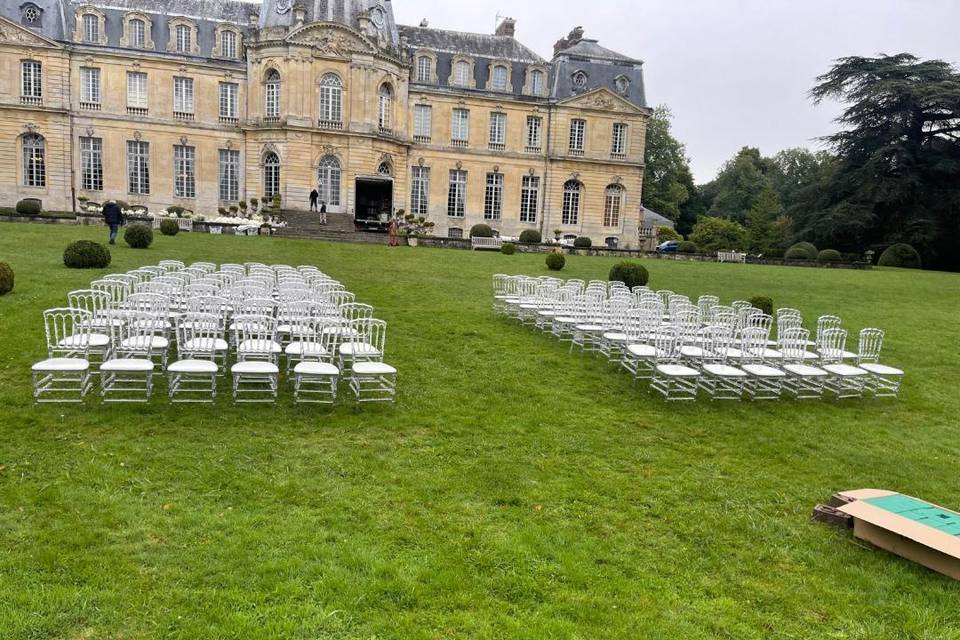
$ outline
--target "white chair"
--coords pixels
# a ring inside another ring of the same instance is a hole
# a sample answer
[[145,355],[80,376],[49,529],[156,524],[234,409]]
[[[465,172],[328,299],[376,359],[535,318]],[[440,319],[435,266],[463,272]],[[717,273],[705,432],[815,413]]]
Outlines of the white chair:
[[279,382],[279,369],[276,363],[282,348],[276,341],[276,319],[268,316],[240,316],[236,318],[237,334],[237,361],[232,368],[234,401],[238,403],[275,403],[277,398]]
[[818,356],[807,351],[810,335],[808,330],[802,328],[782,329],[779,341],[779,350],[782,355],[782,368],[788,376],[784,381],[785,390],[797,399],[819,399],[823,397],[826,380],[829,376],[828,372],[816,366],[819,360]]
[[330,361],[333,357],[333,334],[319,334],[314,331],[304,336],[304,340],[297,340],[288,345],[288,350],[295,348],[295,355],[288,354],[288,363],[297,362],[293,367],[295,403],[309,403],[332,404],[336,401],[341,370]]
[[898,397],[905,373],[901,370],[881,363],[879,361],[885,335],[884,330],[873,328],[867,328],[860,331],[857,366],[871,373],[867,386],[867,391],[878,397]]
[[775,400],[780,398],[782,394],[784,381],[788,375],[784,371],[767,363],[766,356],[769,351],[768,344],[769,330],[757,327],[742,329],[741,335],[740,358],[740,368],[750,376],[745,387],[746,394],[753,400]]
[[98,364],[104,361],[109,355],[111,348],[111,328],[119,323],[118,319],[110,316],[112,298],[108,292],[91,290],[76,290],[68,293],[68,301],[69,307],[87,312],[86,321],[90,330],[78,336],[69,336],[64,339],[64,346],[73,346],[78,339],[87,342],[87,359],[93,364]]
[[396,394],[397,370],[390,365],[380,362],[355,362],[352,369],[350,379],[350,387],[354,394],[357,401],[361,403],[376,402],[395,402]]
[[[33,396],[36,403],[82,403],[92,385],[88,353],[90,341],[88,336],[91,330],[89,322],[93,316],[89,312],[70,308],[47,309],[43,314],[47,347],[47,358],[34,364],[31,369]],[[74,338],[75,346],[62,346],[68,338]]]
[[843,363],[848,353],[845,349],[848,331],[838,328],[830,328],[823,331],[818,337],[818,345],[823,369],[830,374],[825,383],[826,388],[831,391],[840,399],[862,397],[867,384],[870,380],[870,373],[865,369]]
[[728,354],[734,340],[734,330],[731,326],[716,325],[704,328],[701,332],[701,354],[699,365],[703,373],[699,380],[699,387],[713,400],[742,400],[748,376],[746,372],[728,363]]
[[378,319],[362,319],[353,321],[352,327],[356,333],[356,337],[346,342],[341,343],[337,351],[339,359],[338,364],[340,370],[345,372],[351,369],[353,364],[357,362],[373,362],[382,361],[384,357],[387,323]]
[[168,340],[160,335],[162,328],[161,323],[151,316],[139,315],[130,318],[115,330],[115,349],[111,357],[100,366],[101,388],[101,396],[104,402],[117,403],[147,403],[153,394],[153,377],[156,366],[155,358],[159,357],[164,367],[166,363]]
[[225,365],[228,346],[223,337],[223,329],[217,316],[204,314],[186,314],[177,322],[177,343],[178,359],[167,367],[168,379],[168,393],[170,401],[174,403],[211,403],[215,401],[218,375],[220,371],[220,364]]
[[689,401],[696,400],[701,374],[698,370],[681,364],[680,341],[679,333],[676,327],[668,326],[658,331],[654,339],[654,346],[656,350],[656,363],[653,370],[653,376],[650,384],[652,390],[660,393],[667,401]]

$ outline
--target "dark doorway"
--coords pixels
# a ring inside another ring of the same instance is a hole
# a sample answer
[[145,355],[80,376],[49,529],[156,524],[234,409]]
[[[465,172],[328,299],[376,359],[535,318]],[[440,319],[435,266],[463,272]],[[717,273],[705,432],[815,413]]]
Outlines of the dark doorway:
[[368,177],[357,177],[356,182],[355,225],[358,230],[386,232],[393,211],[393,183],[391,179]]

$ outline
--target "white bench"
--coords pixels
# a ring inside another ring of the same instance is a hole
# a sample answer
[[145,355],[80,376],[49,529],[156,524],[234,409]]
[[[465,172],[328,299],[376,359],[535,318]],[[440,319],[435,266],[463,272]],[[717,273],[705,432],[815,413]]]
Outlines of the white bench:
[[746,262],[747,254],[738,252],[726,251],[718,251],[717,256],[718,262],[722,263],[726,262],[735,263],[740,263],[745,264]]
[[502,238],[496,237],[492,238],[480,237],[471,237],[471,245],[473,250],[496,250],[498,251],[502,248],[503,242]]

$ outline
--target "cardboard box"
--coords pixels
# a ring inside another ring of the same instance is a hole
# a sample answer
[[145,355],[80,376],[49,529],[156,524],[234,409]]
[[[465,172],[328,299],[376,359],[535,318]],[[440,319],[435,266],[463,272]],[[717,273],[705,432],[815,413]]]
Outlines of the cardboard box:
[[960,514],[916,498],[889,491],[866,489],[862,490],[842,492],[839,497],[850,501],[837,510],[854,517],[854,534],[857,538],[960,581]]

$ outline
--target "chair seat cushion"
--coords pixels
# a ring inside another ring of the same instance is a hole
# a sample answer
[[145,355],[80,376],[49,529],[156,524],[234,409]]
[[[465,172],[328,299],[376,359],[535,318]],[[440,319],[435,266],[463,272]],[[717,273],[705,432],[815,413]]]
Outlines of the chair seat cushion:
[[142,350],[146,349],[157,350],[162,350],[168,348],[169,342],[166,338],[155,336],[134,336],[121,342],[121,349],[137,349]]
[[904,371],[896,368],[881,364],[877,364],[865,363],[858,366],[872,374],[883,376],[901,376],[905,375]]
[[279,368],[272,363],[259,361],[244,361],[234,364],[231,368],[231,372],[235,374],[273,375],[279,374]]
[[292,342],[285,348],[285,354],[289,356],[294,355],[329,356],[328,352],[321,344],[313,342]]
[[339,350],[340,354],[346,356],[380,356],[380,351],[371,345],[366,343],[356,342],[351,342],[340,345]]
[[655,347],[648,345],[638,344],[627,345],[627,350],[632,356],[640,358],[653,358],[657,356],[657,351]]
[[397,373],[397,370],[393,367],[384,363],[376,362],[362,362],[353,364],[353,370],[354,374],[363,375],[392,375]]
[[579,321],[575,318],[564,316],[559,317],[555,317],[555,322],[561,324],[574,324]]
[[700,347],[689,346],[685,346],[681,348],[681,355],[688,358],[698,359],[704,357],[705,353],[704,349]]
[[219,370],[215,362],[204,360],[191,360],[181,360],[173,363],[168,366],[168,371],[174,373],[186,373],[209,374],[214,374]]
[[778,360],[783,358],[782,352],[768,348],[763,349],[763,358],[766,359]]
[[219,338],[194,338],[179,346],[186,351],[226,351],[229,347],[227,341]]
[[282,352],[282,348],[280,344],[271,341],[257,340],[248,340],[240,343],[237,348],[238,353],[271,353],[278,354]]
[[295,375],[316,376],[338,376],[340,372],[336,366],[328,363],[318,362],[304,362],[298,364],[294,369]]
[[72,336],[65,338],[58,343],[59,347],[71,348],[94,347],[94,348],[107,346],[110,342],[109,336],[97,333],[92,333],[85,335],[81,334]]
[[113,373],[126,372],[138,372],[142,373],[154,371],[155,364],[152,360],[143,359],[125,358],[123,359],[113,359],[103,363],[100,367],[100,372],[109,372]]
[[80,358],[52,358],[37,363],[32,366],[32,370],[38,372],[79,372],[88,370],[90,365],[88,361]]
[[801,364],[789,364],[782,367],[785,371],[793,375],[803,377],[825,377],[829,375],[826,371],[817,367]]
[[869,375],[868,371],[861,368],[843,364],[831,364],[823,366],[823,369],[832,374],[843,377],[856,377]]
[[719,364],[708,364],[703,366],[703,370],[710,375],[721,377],[736,377],[738,378],[747,377],[747,373],[742,370],[732,366]]
[[351,338],[359,336],[359,332],[356,330],[348,327],[338,326],[331,326],[322,328],[321,333],[326,334],[330,334],[339,336],[343,338]]
[[613,342],[625,342],[628,338],[627,334],[622,332],[608,332],[603,334],[603,339]]
[[605,328],[604,326],[596,324],[579,324],[575,326],[576,330],[583,332],[602,332]]
[[701,375],[699,371],[695,369],[680,365],[667,364],[663,365],[657,365],[656,370],[660,373],[669,377],[678,377],[685,378],[698,377]]
[[743,370],[752,376],[770,378],[781,378],[786,376],[785,372],[779,369],[765,365],[759,364],[747,364],[742,367]]
[[552,310],[540,310],[539,312],[538,310],[538,315],[546,317],[552,317],[556,316],[556,312]]

